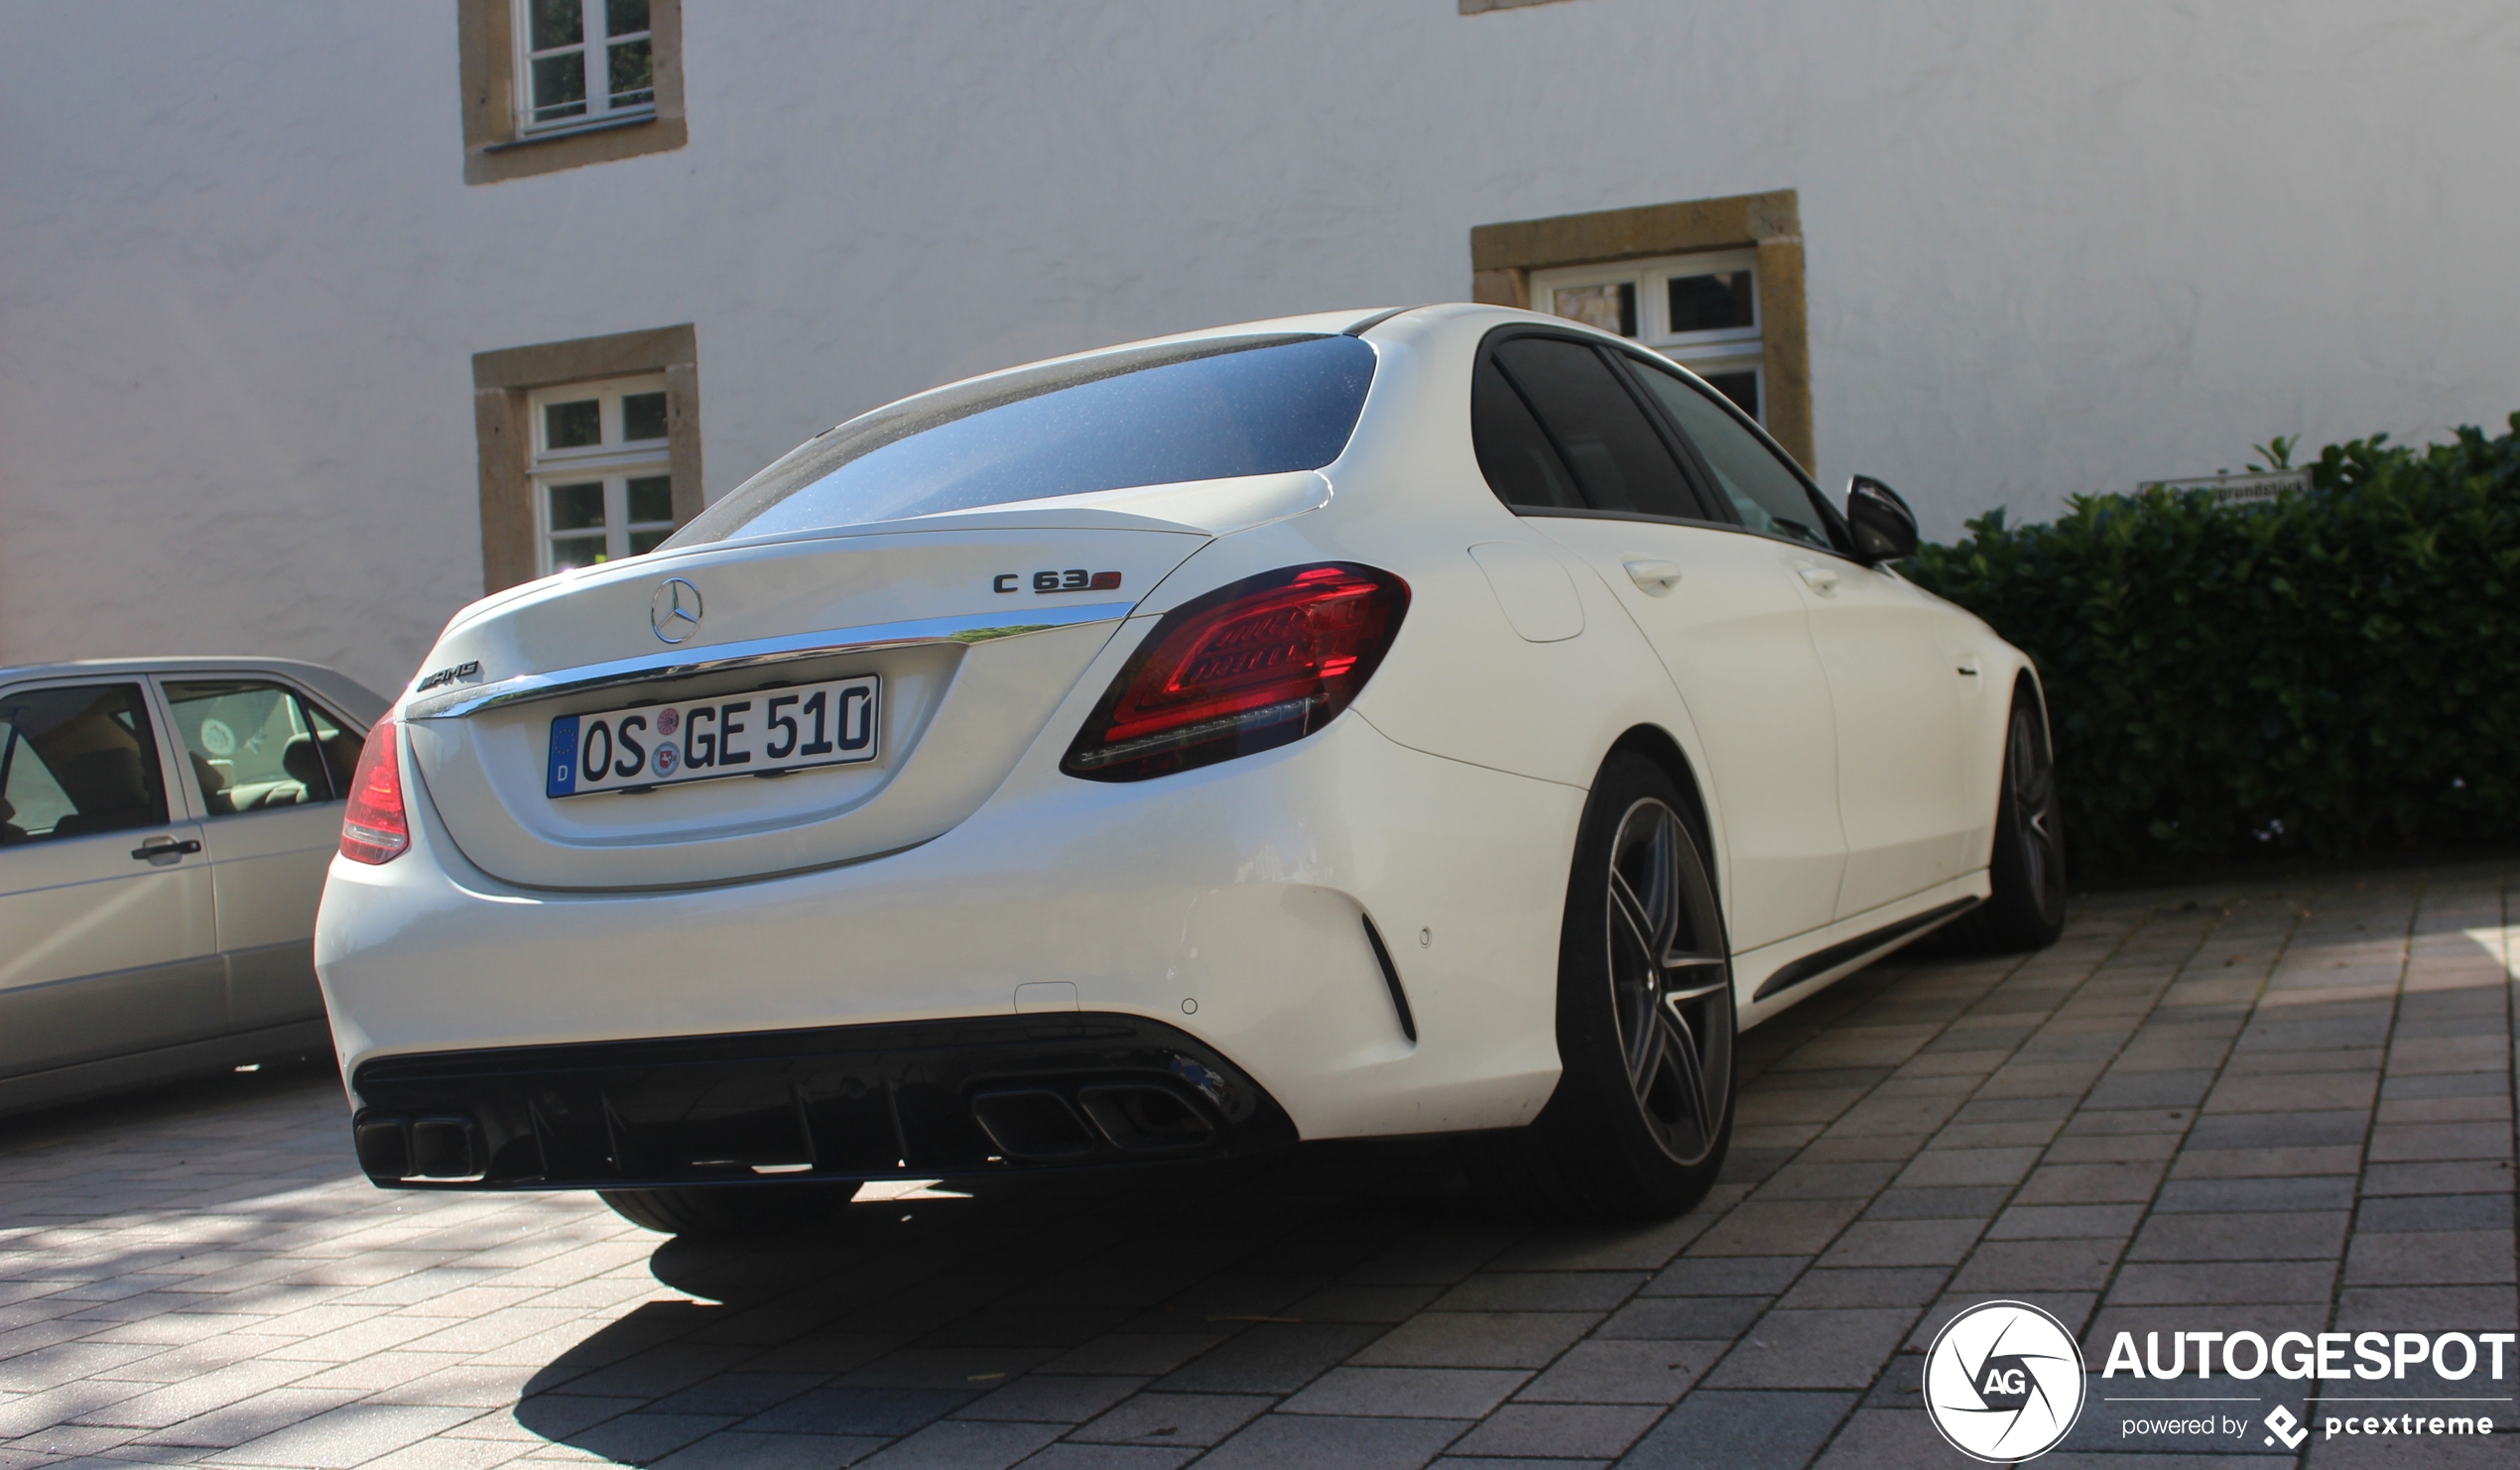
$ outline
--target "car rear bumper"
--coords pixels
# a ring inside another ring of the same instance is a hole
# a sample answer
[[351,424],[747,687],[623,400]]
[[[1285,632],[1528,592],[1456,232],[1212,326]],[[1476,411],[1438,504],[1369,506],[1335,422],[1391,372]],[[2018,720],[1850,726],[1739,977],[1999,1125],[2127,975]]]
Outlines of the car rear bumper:
[[739,1182],[974,1175],[1044,1166],[1074,1167],[1250,1154],[1295,1143],[1289,1117],[1245,1072],[1182,1030],[1140,1017],[1074,1013],[402,1055],[366,1062],[354,1078],[364,1105],[352,1122],[362,1168],[382,1187],[460,1188],[667,1187]]
[[[413,847],[381,867],[335,860],[317,927],[316,961],[354,1108],[383,1108],[384,1061],[488,1050],[742,1036],[922,1022],[1107,1017],[1162,1024],[1248,1078],[1308,1139],[1512,1127],[1534,1117],[1556,1084],[1556,944],[1582,791],[1423,754],[1392,743],[1353,712],[1294,746],[1156,781],[1116,785],[1060,776],[1056,747],[1035,751],[976,813],[934,841],[880,859],[727,886],[630,894],[523,890],[481,874],[449,842],[406,758]],[[1389,977],[1365,933],[1368,919],[1386,941]],[[1417,1033],[1411,1038],[1394,1003],[1395,975]]]

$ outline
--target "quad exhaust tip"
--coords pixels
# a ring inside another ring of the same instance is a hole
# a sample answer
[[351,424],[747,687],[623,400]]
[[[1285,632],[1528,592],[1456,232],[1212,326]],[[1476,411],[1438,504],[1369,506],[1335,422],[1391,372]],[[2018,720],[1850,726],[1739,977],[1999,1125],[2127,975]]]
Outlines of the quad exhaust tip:
[[354,1132],[356,1154],[363,1170],[373,1178],[396,1179],[463,1180],[481,1177],[486,1169],[488,1154],[475,1120],[461,1115],[426,1115],[415,1118],[395,1115],[373,1115],[359,1121]]
[[973,1118],[1005,1158],[1038,1161],[1075,1160],[1107,1147],[1131,1154],[1163,1154],[1202,1148],[1214,1142],[1217,1130],[1201,1112],[1166,1086],[1142,1083],[1111,1083],[1078,1088],[1072,1105],[1065,1094],[1046,1088],[1012,1088],[977,1094],[970,1103]]

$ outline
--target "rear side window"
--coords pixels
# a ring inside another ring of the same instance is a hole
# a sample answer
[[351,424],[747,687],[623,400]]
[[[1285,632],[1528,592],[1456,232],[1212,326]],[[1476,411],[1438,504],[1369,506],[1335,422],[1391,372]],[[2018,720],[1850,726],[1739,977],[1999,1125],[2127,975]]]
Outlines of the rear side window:
[[1569,471],[1518,390],[1504,377],[1491,356],[1482,356],[1474,376],[1472,398],[1473,444],[1482,472],[1495,493],[1509,506],[1581,510],[1585,505]]
[[1677,421],[1747,528],[1833,550],[1827,520],[1807,484],[1724,407],[1678,376],[1640,363],[1636,374]]
[[166,823],[167,807],[158,750],[138,684],[117,683],[37,690],[0,699],[0,846]]
[[[1498,343],[1490,353],[1491,364],[1527,405],[1590,509],[1684,518],[1702,516],[1674,456],[1646,415],[1594,347],[1561,338],[1517,337]],[[1517,492],[1491,481],[1511,505]]]
[[854,420],[793,451],[672,537],[668,547],[866,523],[1096,491],[1322,468],[1339,455],[1356,425],[1375,366],[1374,350],[1360,339],[1338,335],[1214,339],[1052,364],[915,398]]

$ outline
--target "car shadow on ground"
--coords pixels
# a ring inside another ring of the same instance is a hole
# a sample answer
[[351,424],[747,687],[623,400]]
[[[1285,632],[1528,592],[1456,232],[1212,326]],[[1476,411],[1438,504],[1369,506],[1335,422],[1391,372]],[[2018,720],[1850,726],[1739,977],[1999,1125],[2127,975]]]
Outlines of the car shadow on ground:
[[[1089,1378],[1125,1392],[1159,1378],[1169,1388],[1236,1389],[1266,1363],[1345,1358],[1423,1304],[1464,1250],[1485,1254],[1529,1229],[1488,1209],[1438,1142],[1317,1144],[1264,1160],[941,1185],[892,1197],[862,1197],[829,1229],[743,1244],[662,1241],[649,1262],[658,1283],[688,1299],[647,1301],[554,1360],[530,1382],[515,1410],[519,1424],[547,1438],[617,1458],[649,1458],[651,1445],[720,1429],[871,1440],[906,1434],[944,1416],[1026,1418],[1011,1403],[996,1416],[981,1400],[1033,1392],[1074,1392]],[[1392,1258],[1373,1286],[1335,1286],[1381,1255]],[[651,1399],[642,1411],[620,1414],[625,1399]]]
[[[1197,1405],[1257,1405],[1295,1389],[1395,1331],[1480,1265],[1511,1249],[1625,1257],[1653,1236],[1671,1253],[1703,1219],[1593,1226],[1538,1226],[1500,1209],[1473,1187],[1449,1141],[1424,1139],[1326,1141],[1249,1160],[867,1188],[830,1229],[737,1244],[661,1239],[648,1264],[663,1290],[542,1367],[514,1404],[517,1424],[548,1439],[620,1461],[705,1464],[735,1450],[839,1464],[923,1429],[974,1437],[955,1457],[986,1458],[978,1437],[1047,1418],[1083,1419],[1144,1388],[1161,1392],[1168,1412]],[[1735,1061],[1746,1083],[1844,1006],[1895,982],[1904,971],[1885,966],[1794,1025],[1747,1033]],[[1739,1148],[1709,1208],[1734,1198],[1775,1160]],[[1141,1445],[1194,1442],[1150,1421]]]

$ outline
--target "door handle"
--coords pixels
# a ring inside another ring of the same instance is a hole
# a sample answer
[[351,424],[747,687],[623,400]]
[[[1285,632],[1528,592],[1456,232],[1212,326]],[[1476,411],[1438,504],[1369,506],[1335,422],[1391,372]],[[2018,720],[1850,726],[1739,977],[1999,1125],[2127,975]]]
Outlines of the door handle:
[[1682,569],[1674,563],[1664,560],[1632,559],[1624,562],[1624,568],[1634,583],[1641,589],[1654,594],[1666,592],[1683,578]]
[[169,836],[157,836],[145,840],[142,845],[131,851],[131,857],[136,860],[155,861],[161,858],[179,858],[183,855],[200,853],[203,844],[197,839],[178,840]]
[[1956,673],[1961,675],[1974,677],[1981,674],[1975,657],[1967,657],[1956,666]]
[[1797,572],[1810,587],[1823,594],[1833,594],[1839,583],[1839,576],[1834,569],[1820,565],[1797,566]]

